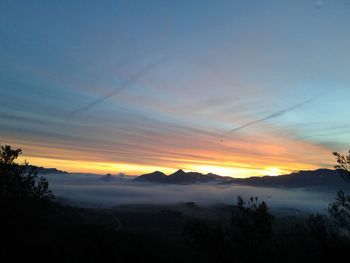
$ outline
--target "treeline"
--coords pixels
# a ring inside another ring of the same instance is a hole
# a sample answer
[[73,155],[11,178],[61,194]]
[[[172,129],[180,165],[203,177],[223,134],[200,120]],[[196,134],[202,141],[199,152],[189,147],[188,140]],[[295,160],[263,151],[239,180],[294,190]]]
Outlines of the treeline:
[[[269,213],[267,205],[263,202],[259,202],[257,198],[251,198],[246,205],[241,197],[238,197],[237,205],[232,214],[228,223],[198,221],[194,221],[186,224],[184,231],[184,236],[192,258],[200,259],[203,262],[257,262],[263,259],[272,262],[295,262],[307,260],[311,261],[334,260],[338,262],[349,262],[350,258],[350,248],[349,229],[343,225],[339,225],[339,215],[334,213],[334,209],[343,209],[342,204],[338,200],[330,205],[329,215],[319,215],[321,214],[310,215],[308,219],[304,220],[300,220],[296,223],[288,222],[287,218],[283,219],[285,226],[281,229],[274,228],[274,217]],[[338,197],[344,193],[340,192]]]

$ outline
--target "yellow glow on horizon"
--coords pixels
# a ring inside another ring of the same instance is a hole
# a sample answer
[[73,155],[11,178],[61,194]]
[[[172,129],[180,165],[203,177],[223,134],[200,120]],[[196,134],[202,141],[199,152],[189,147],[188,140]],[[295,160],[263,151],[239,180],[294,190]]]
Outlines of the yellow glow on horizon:
[[266,175],[272,176],[276,176],[284,174],[286,174],[290,171],[283,170],[277,167],[267,167],[265,168],[264,169],[265,173],[266,171]]
[[206,174],[211,173],[217,174],[223,176],[227,176],[239,178],[243,178],[255,176],[264,176],[268,175],[273,176],[290,173],[297,169],[302,170],[312,169],[317,168],[307,166],[292,164],[293,168],[282,166],[280,167],[276,166],[256,168],[260,166],[248,165],[244,165],[240,163],[231,163],[233,164],[226,163],[213,165],[195,164],[184,163],[184,165],[177,168],[171,168],[163,166],[148,165],[127,163],[95,162],[80,160],[67,160],[48,158],[22,156],[18,159],[21,163],[26,159],[30,164],[50,168],[55,168],[73,173],[91,173],[102,174],[111,173],[115,174],[121,172],[126,174],[135,176],[156,171],[160,171],[166,174],[170,174],[181,168],[187,171],[192,171]]
[[228,176],[232,177],[241,178],[256,176],[275,176],[285,174],[287,174],[293,171],[293,169],[283,169],[275,167],[257,168],[251,167],[253,168],[240,168],[232,166],[233,167],[228,167],[204,165],[192,165],[188,167],[190,171],[195,171],[207,174],[208,173],[212,173],[217,174],[223,176]]
[[52,141],[48,142],[32,141],[28,139],[18,140],[11,138],[2,138],[3,143],[10,145],[14,148],[22,148],[24,155],[19,160],[27,159],[30,164],[50,168],[55,168],[73,173],[91,173],[104,174],[108,173],[115,174],[121,172],[130,175],[138,175],[152,172],[157,170],[169,175],[178,169],[204,173],[214,173],[219,175],[233,177],[272,176],[291,173],[300,170],[312,170],[320,168],[329,168],[333,162],[332,150],[324,146],[300,140],[296,140],[280,135],[277,129],[265,134],[244,135],[238,138],[233,136],[221,141],[214,135],[199,134],[194,137],[190,135],[173,133],[160,135],[151,133],[145,133],[145,137],[135,138],[130,145],[126,142],[126,146],[112,140],[107,143],[103,143],[90,146],[77,143],[77,145],[63,144]]
[[206,174],[208,173],[212,173],[223,176],[237,177],[247,177],[256,176],[260,175],[259,171],[252,169],[241,168],[231,167],[209,166],[211,165],[205,166],[207,165],[191,165],[189,170],[195,171]]
[[150,165],[131,164],[123,163],[97,162],[93,162],[81,160],[66,160],[46,158],[36,157],[21,156],[19,159],[20,162],[27,160],[30,164],[43,167],[50,168],[55,168],[69,172],[74,173],[95,173],[100,174],[113,173],[117,173],[121,172],[125,173],[129,175],[138,175],[151,172],[158,170],[167,173],[173,173],[176,169],[166,167],[162,167]]

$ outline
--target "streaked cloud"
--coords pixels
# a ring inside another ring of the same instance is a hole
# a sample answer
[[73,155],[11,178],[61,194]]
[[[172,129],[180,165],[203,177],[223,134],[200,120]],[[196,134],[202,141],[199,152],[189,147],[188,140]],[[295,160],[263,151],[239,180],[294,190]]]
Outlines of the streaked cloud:
[[[350,139],[347,125],[350,121],[348,99],[350,95],[349,56],[350,37],[347,33],[350,24],[348,4],[332,3],[317,10],[311,5],[299,2],[282,4],[277,1],[249,4],[243,1],[213,3],[179,2],[144,2],[136,3],[108,1],[100,6],[93,2],[27,3],[12,1],[0,5],[0,143],[7,143],[22,148],[28,161],[45,166],[53,166],[70,171],[107,173],[118,172],[137,174],[155,169],[169,171],[179,168],[241,176],[281,173],[296,170],[332,166],[334,162],[331,152],[348,149]],[[220,140],[222,135],[231,130],[235,133]],[[311,101],[317,94],[327,94]],[[65,121],[70,114],[75,117]]]

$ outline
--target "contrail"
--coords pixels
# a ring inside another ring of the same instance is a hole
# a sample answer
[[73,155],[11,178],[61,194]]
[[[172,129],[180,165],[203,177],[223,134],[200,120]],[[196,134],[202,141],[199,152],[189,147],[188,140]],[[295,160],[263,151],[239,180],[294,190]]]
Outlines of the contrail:
[[294,110],[307,104],[314,100],[316,98],[311,98],[313,99],[310,99],[292,106],[274,113],[269,115],[265,117],[242,125],[234,129],[227,132],[227,134],[233,133],[250,126],[263,122],[270,119],[278,117],[290,111]]
[[97,99],[96,99],[89,103],[70,112],[67,118],[69,120],[74,117],[78,114],[80,113],[88,110],[100,103],[116,95],[122,91],[130,87],[134,82],[147,74],[151,71],[158,67],[167,60],[168,60],[168,58],[164,58],[162,59],[157,61],[153,63],[146,66],[146,67],[132,75],[127,79],[123,82],[121,83],[119,87],[115,89],[103,96]]

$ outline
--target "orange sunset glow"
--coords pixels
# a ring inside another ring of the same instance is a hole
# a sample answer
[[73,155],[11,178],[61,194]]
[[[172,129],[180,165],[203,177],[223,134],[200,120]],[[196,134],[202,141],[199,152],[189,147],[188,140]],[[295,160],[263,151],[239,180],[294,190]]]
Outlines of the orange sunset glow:
[[[225,176],[238,177],[243,177],[286,174],[298,170],[310,170],[322,167],[332,167],[332,160],[331,151],[332,150],[305,142],[289,140],[274,134],[269,138],[254,136],[241,136],[237,139],[233,138],[225,138],[223,142],[217,139],[214,134],[198,137],[195,142],[190,138],[162,138],[164,142],[169,140],[169,144],[159,145],[156,149],[150,145],[150,149],[141,149],[129,155],[115,150],[119,146],[98,149],[58,146],[60,145],[30,145],[23,142],[19,146],[24,149],[26,154],[20,158],[36,165],[46,167],[53,167],[70,172],[96,173],[100,174],[113,173],[124,173],[130,175],[137,175],[158,170],[168,174],[180,169],[205,173],[213,173]],[[147,138],[154,141],[158,139],[151,135]],[[14,141],[8,140],[12,145],[16,145]],[[172,144],[173,140],[179,143]],[[137,163],[135,160],[137,155]]]

